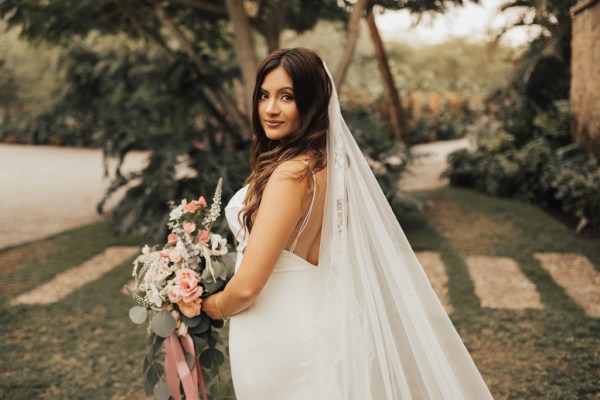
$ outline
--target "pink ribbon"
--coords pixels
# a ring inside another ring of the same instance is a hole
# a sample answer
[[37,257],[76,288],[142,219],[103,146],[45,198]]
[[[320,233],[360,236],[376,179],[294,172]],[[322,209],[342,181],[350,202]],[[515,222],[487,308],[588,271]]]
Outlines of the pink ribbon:
[[[180,379],[183,386],[186,399],[193,400],[199,398],[198,389],[199,384],[204,400],[207,400],[205,385],[201,369],[196,356],[192,338],[188,333],[180,339],[174,332],[162,342],[166,350],[165,363],[165,368],[166,380],[169,387],[171,396],[176,400],[181,400],[180,386],[179,383]],[[184,351],[191,353],[195,361],[192,371],[189,369],[184,356]]]

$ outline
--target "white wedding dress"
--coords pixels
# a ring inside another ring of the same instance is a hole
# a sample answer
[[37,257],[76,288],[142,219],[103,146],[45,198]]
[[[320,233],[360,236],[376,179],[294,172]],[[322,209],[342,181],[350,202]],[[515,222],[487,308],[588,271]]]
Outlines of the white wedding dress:
[[[233,383],[237,400],[297,400],[316,399],[318,394],[312,374],[314,368],[316,356],[315,350],[318,331],[315,318],[318,310],[316,277],[317,267],[293,252],[296,244],[310,216],[314,202],[315,189],[310,208],[290,250],[283,250],[271,276],[255,301],[250,307],[232,316],[229,322],[229,350]],[[242,207],[248,184],[235,194],[225,208],[226,219],[238,242],[235,272],[239,269],[248,238],[237,216]]]

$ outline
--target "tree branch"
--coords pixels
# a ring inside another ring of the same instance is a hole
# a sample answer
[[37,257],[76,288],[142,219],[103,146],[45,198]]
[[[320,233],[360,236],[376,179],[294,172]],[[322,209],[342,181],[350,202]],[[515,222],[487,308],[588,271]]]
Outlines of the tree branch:
[[[203,75],[207,75],[207,68],[204,62],[200,56],[196,51],[192,43],[183,33],[176,24],[167,14],[163,7],[156,0],[151,0],[150,3],[156,16],[159,20],[175,38],[180,44],[185,52],[193,61],[198,71]],[[235,101],[228,96],[219,86],[213,89],[217,97],[234,120],[241,130],[244,139],[251,138],[251,132],[247,122],[248,118],[241,113],[237,107]]]
[[352,11],[349,18],[348,33],[348,42],[343,57],[339,64],[334,77],[335,85],[339,94],[341,91],[341,87],[343,83],[358,40],[361,18],[369,0],[357,0],[353,7]]
[[131,20],[133,26],[139,34],[143,37],[159,46],[165,53],[168,61],[172,62],[176,59],[172,51],[166,44],[162,39],[159,34],[151,31],[146,28],[139,19],[138,16],[124,8],[121,9],[125,16]]

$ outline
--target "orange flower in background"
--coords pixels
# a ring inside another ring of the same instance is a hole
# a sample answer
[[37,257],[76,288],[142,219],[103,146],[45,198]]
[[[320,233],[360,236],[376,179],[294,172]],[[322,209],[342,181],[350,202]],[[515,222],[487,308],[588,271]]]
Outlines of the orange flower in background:
[[176,234],[172,233],[168,235],[168,237],[167,242],[170,243],[176,241],[177,241],[177,237]]

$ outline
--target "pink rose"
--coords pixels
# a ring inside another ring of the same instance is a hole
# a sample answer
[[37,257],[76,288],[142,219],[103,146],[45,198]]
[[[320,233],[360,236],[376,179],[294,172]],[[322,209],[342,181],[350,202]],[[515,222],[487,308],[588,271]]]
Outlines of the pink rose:
[[185,222],[182,224],[185,233],[190,234],[195,230],[196,230],[196,226],[195,223],[189,222]]
[[184,244],[180,241],[178,241],[175,247],[170,248],[168,251],[168,258],[175,263],[182,261],[185,255],[185,248]]
[[194,302],[196,300],[203,294],[203,288],[199,284],[199,275],[194,271],[188,268],[184,268],[177,270],[174,282],[176,284],[169,289],[168,294],[170,301],[174,303],[182,301],[186,303]]
[[173,233],[169,234],[168,237],[167,242],[169,243],[173,242],[177,240],[177,235]]
[[206,243],[209,241],[210,231],[208,230],[202,230],[198,232],[198,238],[201,243]]
[[199,315],[201,311],[201,305],[202,299],[199,298],[191,302],[187,302],[180,300],[177,304],[182,314],[189,318],[191,318]]

